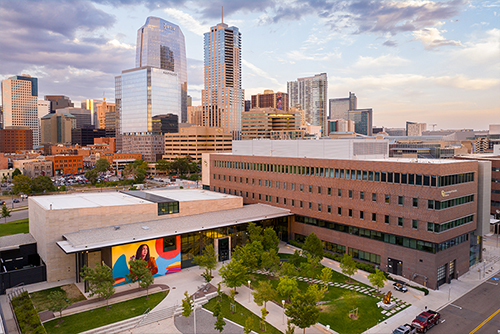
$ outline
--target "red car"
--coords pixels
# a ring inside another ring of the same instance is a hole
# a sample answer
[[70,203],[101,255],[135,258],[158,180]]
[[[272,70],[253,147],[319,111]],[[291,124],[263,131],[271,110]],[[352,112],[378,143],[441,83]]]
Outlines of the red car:
[[416,317],[413,321],[411,325],[415,327],[416,327],[419,332],[424,332],[424,333],[429,329],[435,325],[438,325],[440,321],[440,313],[430,310],[423,312]]

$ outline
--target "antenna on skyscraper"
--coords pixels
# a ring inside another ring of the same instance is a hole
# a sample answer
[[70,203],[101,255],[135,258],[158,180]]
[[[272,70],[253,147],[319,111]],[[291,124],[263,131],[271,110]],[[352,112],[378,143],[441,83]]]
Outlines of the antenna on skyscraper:
[[223,23],[223,6],[221,6],[221,23]]

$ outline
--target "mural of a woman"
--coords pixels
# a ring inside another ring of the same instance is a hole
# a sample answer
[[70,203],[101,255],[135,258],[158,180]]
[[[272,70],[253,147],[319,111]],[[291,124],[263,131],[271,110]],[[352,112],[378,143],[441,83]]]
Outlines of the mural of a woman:
[[141,244],[137,250],[135,255],[131,256],[130,260],[134,261],[137,260],[142,260],[146,261],[147,265],[152,275],[154,275],[158,272],[158,268],[154,257],[150,256],[150,252],[149,247],[147,244]]

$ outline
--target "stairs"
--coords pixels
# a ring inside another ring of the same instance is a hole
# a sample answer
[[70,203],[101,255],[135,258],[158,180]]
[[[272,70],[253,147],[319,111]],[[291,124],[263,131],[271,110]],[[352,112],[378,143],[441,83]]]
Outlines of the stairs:
[[123,333],[128,330],[135,328],[142,319],[146,317],[146,315],[142,315],[122,321],[114,323],[104,326],[87,331],[80,333],[83,334],[104,334]]
[[149,313],[139,321],[135,327],[139,327],[148,325],[155,322],[170,318],[170,317],[174,316],[175,311],[176,313],[177,306],[172,306],[170,307],[169,307],[154,311]]

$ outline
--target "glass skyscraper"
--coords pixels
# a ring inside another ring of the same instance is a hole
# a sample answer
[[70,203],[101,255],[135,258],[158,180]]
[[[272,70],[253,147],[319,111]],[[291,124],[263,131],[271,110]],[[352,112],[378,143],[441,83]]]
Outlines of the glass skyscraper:
[[224,132],[232,133],[234,139],[239,139],[241,131],[241,114],[244,109],[244,91],[241,87],[241,35],[237,27],[228,27],[228,24],[220,23],[215,26],[211,27],[210,32],[204,33],[204,88],[202,92],[203,125],[211,127],[222,127]]
[[136,68],[149,66],[155,68],[167,70],[175,73],[179,84],[180,102],[180,118],[182,122],[187,122],[187,71],[185,41],[184,36],[179,26],[165,20],[155,17],[148,17],[144,26],[139,29],[137,33],[136,56]]
[[291,107],[297,107],[304,110],[305,121],[311,125],[316,126],[321,126],[321,131],[323,136],[328,135],[326,130],[327,112],[327,76],[325,72],[311,77],[300,78],[296,81],[288,82],[287,87]]

